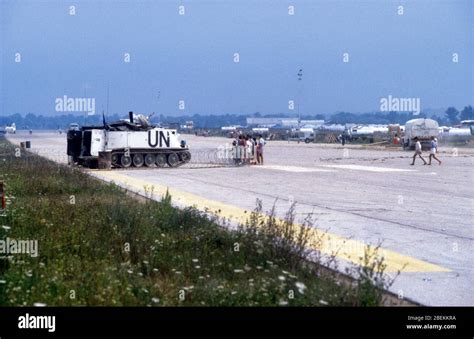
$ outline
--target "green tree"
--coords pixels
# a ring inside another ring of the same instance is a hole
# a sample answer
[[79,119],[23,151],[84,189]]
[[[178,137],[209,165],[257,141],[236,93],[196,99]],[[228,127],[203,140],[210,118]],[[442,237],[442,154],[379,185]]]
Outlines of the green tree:
[[317,120],[324,120],[327,118],[322,114],[318,114],[314,116],[314,119]]
[[470,106],[465,106],[463,110],[461,112],[460,116],[460,120],[469,120],[474,119],[474,114],[472,106],[468,105]]
[[459,113],[459,111],[454,107],[449,107],[446,111],[445,113],[451,125],[454,125],[458,123],[459,121],[458,117]]

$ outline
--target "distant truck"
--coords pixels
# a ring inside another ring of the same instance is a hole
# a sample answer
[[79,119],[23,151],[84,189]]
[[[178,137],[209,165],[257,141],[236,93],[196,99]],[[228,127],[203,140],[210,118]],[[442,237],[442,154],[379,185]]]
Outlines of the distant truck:
[[439,133],[439,126],[437,121],[430,119],[425,119],[414,119],[410,120],[405,123],[405,130],[404,135],[402,141],[403,149],[415,149],[415,143],[412,138],[418,137],[423,149],[429,149],[431,137],[438,137]]
[[[345,135],[346,139],[348,138],[353,141],[360,139],[364,141],[367,140],[371,143],[373,143],[375,137],[385,137],[389,134],[389,129],[387,125],[376,125],[370,124],[372,125],[364,125],[354,126],[350,128],[345,131]],[[340,138],[343,136],[341,134]]]
[[5,133],[10,133],[15,134],[16,132],[16,125],[17,124],[13,123],[9,126],[6,126],[4,129],[4,133],[7,134]]
[[455,127],[451,127],[443,126],[439,128],[440,132],[439,136],[442,141],[449,142],[462,142],[466,143],[473,139],[473,130],[471,126],[462,125],[462,128]]
[[387,134],[389,130],[387,125],[360,125],[362,126],[357,126],[353,127],[350,129],[350,133],[353,137],[362,136],[373,136],[376,132],[383,133]]
[[292,131],[289,141],[293,141],[309,143],[314,142],[315,138],[314,128],[299,128],[301,129],[296,129]]

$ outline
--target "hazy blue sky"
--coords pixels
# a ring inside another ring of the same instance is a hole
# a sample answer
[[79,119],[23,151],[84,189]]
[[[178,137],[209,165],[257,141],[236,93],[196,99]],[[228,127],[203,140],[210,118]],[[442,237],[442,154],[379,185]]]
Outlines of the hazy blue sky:
[[[149,1],[20,1],[0,0],[1,106],[2,114],[22,113],[61,114],[55,111],[55,99],[62,96],[95,98],[98,113],[106,106],[107,83],[111,84],[109,112],[114,113],[133,111],[145,113],[181,114],[186,113],[214,114],[227,113],[290,113],[287,101],[301,97],[301,112],[306,114],[329,113],[340,111],[358,112],[379,110],[380,98],[388,96],[421,98],[421,109],[473,105],[473,0],[409,0],[280,1],[276,0],[232,1],[219,0]],[[178,100],[185,100],[185,111],[178,110]],[[303,67],[303,79],[299,85],[296,74]],[[452,63],[452,53],[459,53],[459,63]],[[179,16],[179,5],[185,5],[185,16]],[[288,15],[289,5],[295,6],[295,15]],[[398,5],[404,5],[404,15],[398,15]],[[234,63],[234,53],[240,53],[240,63]],[[76,6],[76,15],[69,14],[71,4]],[[349,52],[349,63],[343,63],[343,55]],[[124,53],[130,53],[130,63],[124,62]],[[21,62],[15,62],[15,53],[21,53]]]

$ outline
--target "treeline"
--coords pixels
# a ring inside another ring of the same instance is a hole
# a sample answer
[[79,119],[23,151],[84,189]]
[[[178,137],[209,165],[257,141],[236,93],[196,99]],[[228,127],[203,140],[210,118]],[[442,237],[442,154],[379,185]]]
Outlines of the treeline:
[[[46,130],[57,129],[66,129],[72,123],[78,123],[81,125],[102,125],[103,121],[102,115],[98,114],[89,116],[72,114],[53,116],[47,116],[31,114],[22,115],[17,113],[9,116],[0,116],[0,126],[10,125],[15,122],[17,129],[42,129]],[[246,125],[246,116],[233,114],[217,115],[205,115],[193,114],[195,115],[171,116],[160,115],[151,117],[152,123],[176,123],[183,124],[187,121],[193,121],[196,128],[219,128],[223,126],[234,125]],[[120,119],[128,118],[128,114],[112,114],[105,117],[107,122],[116,121]]]
[[407,112],[381,112],[367,113],[357,114],[345,112],[342,112],[331,115],[330,120],[331,123],[338,124],[354,123],[361,124],[405,124],[405,122],[411,119],[420,118],[425,118],[429,117],[424,113],[421,113],[417,115]]
[[404,124],[409,120],[419,118],[430,118],[436,120],[440,126],[450,126],[458,124],[463,120],[470,120],[474,119],[473,107],[469,105],[464,107],[460,112],[454,107],[449,107],[445,112],[444,116],[434,115],[429,116],[425,113],[415,114],[408,112],[380,112],[357,114],[345,112],[336,113],[330,116],[330,123],[341,124],[351,123],[364,124]]
[[193,121],[195,128],[219,128],[223,126],[236,125],[246,126],[246,121],[247,115],[230,114],[218,115],[205,115],[195,114],[193,115],[185,115],[177,117],[175,116],[167,116],[161,115],[158,117],[153,117],[151,121],[158,121],[164,123],[176,123],[183,124],[187,121]]
[[[0,116],[0,126],[16,124],[17,129],[43,129],[47,130],[56,129],[67,129],[71,123],[78,123],[81,125],[97,125],[102,124],[102,115],[94,115],[85,117],[84,115],[73,115],[73,114],[53,116],[47,116],[31,114],[22,115],[17,113],[9,116]],[[119,117],[115,115],[111,117],[116,121]]]
[[[301,119],[310,120],[324,120],[329,123],[338,124],[354,123],[359,124],[405,124],[406,121],[416,118],[431,118],[437,120],[440,126],[450,126],[458,124],[461,120],[472,120],[474,117],[472,106],[466,106],[460,112],[454,107],[450,107],[446,110],[444,115],[429,116],[425,113],[421,113],[417,115],[407,112],[378,112],[357,114],[346,112],[341,112],[333,114],[328,117],[320,114],[314,115],[302,115]],[[66,129],[72,123],[78,123],[81,125],[102,125],[102,115],[100,114],[89,116],[74,114],[51,116],[36,115],[31,113],[24,116],[18,113],[7,116],[0,116],[0,126],[9,125],[15,123],[18,129]],[[246,117],[290,117],[285,114],[263,114],[258,112],[251,115],[228,114],[218,115],[203,115],[199,114],[176,116],[154,115],[151,120],[153,123],[184,124],[188,121],[193,121],[195,128],[219,128],[223,126],[236,125],[246,126]],[[111,114],[106,116],[106,121],[110,122],[129,117],[126,113],[122,114]]]

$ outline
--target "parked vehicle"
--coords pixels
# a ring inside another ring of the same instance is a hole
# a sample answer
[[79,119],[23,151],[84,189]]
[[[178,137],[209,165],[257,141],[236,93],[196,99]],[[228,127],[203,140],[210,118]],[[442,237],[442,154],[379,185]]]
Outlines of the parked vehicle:
[[98,166],[99,156],[103,153],[109,153],[112,167],[127,168],[132,166],[137,168],[142,166],[153,167],[177,167],[190,161],[191,155],[185,141],[180,139],[176,129],[163,128],[150,124],[147,117],[140,115],[136,116],[129,112],[129,121],[123,120],[101,126],[82,127],[78,130],[70,129],[67,136],[68,141],[67,152],[71,164],[75,164],[93,168]]
[[439,133],[439,129],[438,122],[434,120],[430,119],[421,119],[414,119],[410,120],[405,123],[405,130],[404,135],[402,140],[404,149],[415,149],[415,143],[412,138],[418,137],[423,149],[430,149],[431,137],[438,137]]

